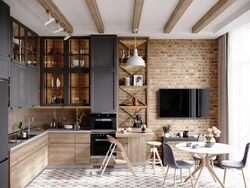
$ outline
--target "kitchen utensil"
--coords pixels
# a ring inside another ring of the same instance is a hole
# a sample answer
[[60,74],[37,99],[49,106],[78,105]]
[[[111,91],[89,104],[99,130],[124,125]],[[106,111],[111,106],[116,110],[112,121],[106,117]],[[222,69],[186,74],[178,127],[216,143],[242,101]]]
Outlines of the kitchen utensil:
[[73,127],[73,125],[64,125],[64,128],[67,129],[72,129]]

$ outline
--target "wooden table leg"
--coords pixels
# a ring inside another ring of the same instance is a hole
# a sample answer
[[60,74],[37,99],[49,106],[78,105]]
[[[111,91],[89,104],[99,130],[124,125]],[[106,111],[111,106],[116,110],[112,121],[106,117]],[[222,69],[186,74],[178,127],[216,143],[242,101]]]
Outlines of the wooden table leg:
[[201,165],[199,165],[192,173],[193,174],[189,175],[184,181],[185,182],[189,180],[191,176],[192,175],[193,176],[201,169]]
[[213,176],[220,184],[223,188],[225,188],[225,186],[221,181],[214,171],[210,164],[208,164],[207,167],[210,172]]

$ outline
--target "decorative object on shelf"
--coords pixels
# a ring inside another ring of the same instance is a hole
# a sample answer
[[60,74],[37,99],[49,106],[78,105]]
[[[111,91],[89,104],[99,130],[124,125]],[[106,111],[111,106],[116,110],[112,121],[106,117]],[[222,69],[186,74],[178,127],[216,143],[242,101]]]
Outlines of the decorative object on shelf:
[[183,137],[183,132],[180,132],[179,135],[181,137]]
[[79,60],[81,61],[77,60],[72,60],[72,66],[75,68],[83,67],[84,65],[84,60]]
[[125,134],[127,131],[126,129],[122,129],[121,132]]
[[60,86],[60,79],[58,77],[56,80],[56,87],[59,88]]
[[124,85],[126,86],[130,86],[130,77],[125,77],[124,80]]
[[[129,58],[126,64],[126,66],[137,67],[145,67],[145,62],[139,55],[138,57],[138,52],[136,46],[136,35],[135,38],[134,52],[133,56]],[[135,28],[134,33],[137,33],[138,31],[138,29],[136,29]]]
[[185,130],[183,134],[183,137],[189,137],[189,131],[187,130]]
[[135,106],[139,106],[140,105],[139,101],[135,96],[133,99],[133,105]]
[[141,75],[134,75],[134,86],[143,86],[143,76]]
[[136,113],[136,117],[134,121],[134,126],[133,127],[137,128],[141,128],[142,122],[141,118],[139,114],[140,113]]
[[169,133],[172,129],[172,126],[169,124],[165,124],[167,125],[163,125],[162,128],[164,133],[164,137],[169,137]]
[[141,127],[141,132],[144,133],[146,132],[146,124],[143,124]]
[[51,86],[53,89],[54,85],[54,78],[52,76],[51,82]]
[[125,54],[124,47],[121,52],[121,62],[119,63],[123,63],[123,61],[125,57]]

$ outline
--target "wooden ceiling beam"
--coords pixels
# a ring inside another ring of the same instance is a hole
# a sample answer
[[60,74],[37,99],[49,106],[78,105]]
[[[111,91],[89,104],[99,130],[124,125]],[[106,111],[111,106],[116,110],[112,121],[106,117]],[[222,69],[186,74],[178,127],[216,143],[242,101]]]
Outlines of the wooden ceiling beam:
[[85,0],[86,3],[90,13],[93,19],[97,29],[99,33],[104,33],[104,25],[99,11],[96,0]]
[[187,9],[189,7],[193,0],[180,0],[170,17],[165,25],[164,29],[164,33],[170,33],[171,31],[177,23]]
[[41,6],[45,9],[47,13],[51,13],[51,16],[55,19],[57,23],[59,22],[61,27],[70,34],[74,33],[73,32],[73,27],[70,23],[58,8],[54,3],[52,0],[37,0]]
[[202,17],[192,28],[192,33],[197,33],[199,32],[210,23],[223,12],[231,5],[237,0],[220,0]]
[[141,17],[143,8],[144,0],[135,0],[134,9],[133,19],[132,30],[133,33],[137,33],[139,29]]

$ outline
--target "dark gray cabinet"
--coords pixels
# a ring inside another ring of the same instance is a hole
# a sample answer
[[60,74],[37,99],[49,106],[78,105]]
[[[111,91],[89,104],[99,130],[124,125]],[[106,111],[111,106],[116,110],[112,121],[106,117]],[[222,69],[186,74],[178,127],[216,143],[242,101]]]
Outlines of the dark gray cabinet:
[[11,64],[10,89],[10,109],[17,109],[24,108],[26,105],[26,67],[18,64],[12,63]]
[[90,47],[91,51],[91,68],[114,68],[116,67],[117,55],[117,36],[115,35],[92,35],[91,38],[91,43]]
[[91,73],[91,112],[93,113],[106,112],[116,112],[117,107],[116,102],[117,95],[116,86],[117,82],[116,81],[117,74],[115,70],[92,70]]
[[9,6],[2,1],[0,0],[0,41],[0,78],[5,79],[9,79],[9,72],[10,54],[10,49],[9,45],[10,41],[10,10]]
[[26,107],[33,107],[38,106],[38,70],[36,69],[27,67],[26,74]]
[[117,35],[92,35],[90,44],[91,54],[91,113],[110,112],[117,112],[117,105],[116,101],[117,97],[117,70],[116,66],[117,56]]

